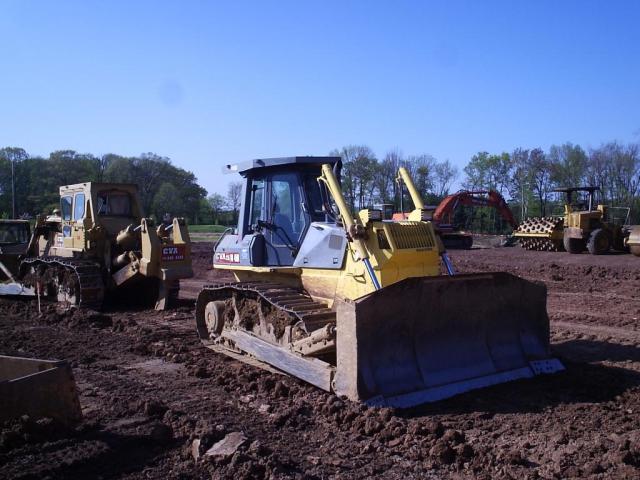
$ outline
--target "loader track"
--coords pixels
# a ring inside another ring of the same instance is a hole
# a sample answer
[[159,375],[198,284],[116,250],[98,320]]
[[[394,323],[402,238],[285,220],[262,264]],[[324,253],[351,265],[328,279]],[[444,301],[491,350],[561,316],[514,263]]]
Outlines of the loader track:
[[25,258],[20,265],[20,275],[25,283],[34,286],[40,286],[43,296],[56,296],[58,301],[68,307],[80,307],[98,310],[102,306],[105,290],[100,264],[89,260],[71,259],[60,257]]
[[[276,336],[284,334],[283,328],[296,326],[297,339],[293,334],[284,344],[300,339],[300,335],[306,335],[335,324],[337,314],[325,304],[314,300],[307,294],[294,288],[275,283],[259,282],[232,282],[226,283],[204,285],[196,300],[196,320],[200,337],[206,343],[211,343],[210,333],[207,329],[204,319],[206,306],[209,302],[233,299],[237,306],[244,301],[258,299],[275,309],[275,315],[271,315],[272,319],[280,314],[280,321],[272,323],[272,329],[276,332]],[[255,319],[247,318],[241,318],[236,326],[251,333]]]

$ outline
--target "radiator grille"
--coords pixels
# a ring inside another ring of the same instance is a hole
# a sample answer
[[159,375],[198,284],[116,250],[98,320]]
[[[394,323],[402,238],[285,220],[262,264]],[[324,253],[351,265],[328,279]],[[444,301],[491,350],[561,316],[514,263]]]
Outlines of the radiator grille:
[[420,222],[397,222],[385,224],[385,229],[395,245],[399,249],[434,248],[436,243],[432,233],[427,224]]

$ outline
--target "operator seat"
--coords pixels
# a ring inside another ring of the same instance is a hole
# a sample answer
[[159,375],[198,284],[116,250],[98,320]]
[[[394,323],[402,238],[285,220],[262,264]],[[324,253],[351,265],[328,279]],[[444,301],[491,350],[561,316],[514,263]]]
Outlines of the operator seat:
[[297,246],[297,236],[294,234],[291,220],[287,216],[283,214],[276,210],[273,220],[274,230],[274,236],[280,240],[284,245],[291,246]]

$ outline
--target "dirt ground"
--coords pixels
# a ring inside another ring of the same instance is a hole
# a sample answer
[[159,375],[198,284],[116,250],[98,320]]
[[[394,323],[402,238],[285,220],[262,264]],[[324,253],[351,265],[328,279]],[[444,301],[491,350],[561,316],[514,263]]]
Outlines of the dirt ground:
[[[640,478],[640,259],[627,255],[596,256],[524,251],[516,247],[450,252],[455,265],[460,272],[504,270],[548,285],[553,348],[568,369],[560,374],[501,385],[408,411],[368,408],[344,401],[298,381],[251,367],[201,347],[194,331],[193,299],[201,284],[216,277],[209,268],[212,244],[195,244],[197,278],[183,283],[181,306],[169,312],[129,311],[123,306],[103,312],[75,312],[61,315],[48,305],[40,315],[33,302],[0,300],[0,353],[43,358],[68,359],[73,367],[85,420],[77,429],[62,429],[46,419],[24,418],[2,426],[0,433],[0,478],[31,479],[112,479],[288,478],[305,479],[354,478],[426,479],[431,478]],[[205,457],[200,454],[232,432],[241,432],[245,439],[235,453],[217,457]]]

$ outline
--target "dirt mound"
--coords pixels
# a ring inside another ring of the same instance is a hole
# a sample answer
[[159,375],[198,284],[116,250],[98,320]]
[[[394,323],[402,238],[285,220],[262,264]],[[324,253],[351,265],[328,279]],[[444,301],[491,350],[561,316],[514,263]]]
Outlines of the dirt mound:
[[[252,367],[202,348],[194,330],[192,301],[186,300],[179,309],[166,312],[147,310],[128,311],[120,305],[101,313],[80,311],[62,314],[47,304],[39,315],[36,302],[0,300],[0,353],[69,360],[75,372],[85,423],[73,431],[59,431],[43,420],[20,420],[0,428],[0,478],[194,478],[272,478],[276,479],[371,478],[637,478],[640,474],[640,325],[639,279],[634,258],[577,256],[504,248],[450,252],[458,271],[508,271],[544,282],[548,286],[553,348],[568,368],[564,373],[500,385],[407,411],[366,407],[340,399],[294,379]],[[209,270],[212,244],[196,244],[196,273],[191,294],[219,273]]]

